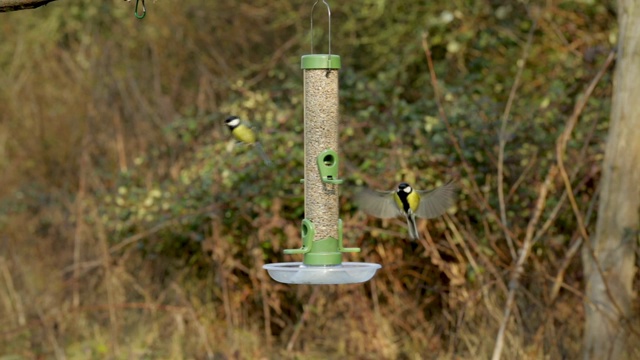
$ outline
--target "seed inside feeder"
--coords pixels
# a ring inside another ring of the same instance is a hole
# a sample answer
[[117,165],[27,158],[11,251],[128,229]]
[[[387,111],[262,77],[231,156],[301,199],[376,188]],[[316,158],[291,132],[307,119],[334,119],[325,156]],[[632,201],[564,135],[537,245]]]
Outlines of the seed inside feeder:
[[[330,237],[337,238],[337,224],[339,213],[338,185],[323,183],[318,171],[317,158],[325,149],[338,150],[338,123],[339,119],[338,78],[338,70],[314,69],[306,69],[304,73],[304,107],[305,164],[304,168],[305,180],[304,184],[305,208],[305,217],[314,223],[316,231],[314,240]],[[331,166],[335,161],[332,155],[328,155],[323,158],[324,165]]]

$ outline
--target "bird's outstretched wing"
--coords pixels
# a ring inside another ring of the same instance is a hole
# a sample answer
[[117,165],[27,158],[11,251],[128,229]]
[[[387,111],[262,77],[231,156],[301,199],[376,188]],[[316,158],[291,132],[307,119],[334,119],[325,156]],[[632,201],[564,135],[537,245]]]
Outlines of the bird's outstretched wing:
[[368,189],[363,189],[355,196],[355,201],[359,208],[366,213],[372,216],[385,219],[388,218],[393,218],[403,215],[402,211],[398,207],[394,198],[394,191],[383,192],[381,191],[376,191]]
[[444,185],[430,191],[419,190],[418,193],[421,197],[420,204],[416,212],[416,217],[426,218],[428,219],[437,217],[445,213],[447,209],[455,204],[456,192],[457,187],[453,181],[452,181]]

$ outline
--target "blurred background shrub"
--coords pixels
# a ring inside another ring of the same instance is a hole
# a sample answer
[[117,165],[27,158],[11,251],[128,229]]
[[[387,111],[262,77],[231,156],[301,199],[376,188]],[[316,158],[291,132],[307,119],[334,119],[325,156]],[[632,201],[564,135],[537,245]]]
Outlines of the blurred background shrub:
[[[362,246],[361,254],[346,256],[345,260],[379,262],[383,268],[371,283],[346,286],[287,286],[271,281],[260,266],[265,263],[300,260],[282,255],[282,249],[300,247],[299,225],[303,215],[303,144],[301,56],[310,52],[309,18],[312,1],[277,2],[163,1],[146,3],[148,14],[141,22],[133,17],[133,2],[57,1],[41,9],[2,14],[0,52],[0,219],[2,291],[0,350],[24,358],[306,358],[466,358],[489,357],[499,322],[512,260],[498,216],[497,173],[501,121],[519,65],[524,67],[505,131],[504,178],[508,228],[518,246],[530,218],[539,187],[555,159],[555,143],[584,88],[600,68],[616,36],[615,15],[609,4],[588,1],[535,3],[482,1],[410,2],[370,1],[332,3],[332,53],[340,54],[341,171],[347,182],[342,188],[341,207],[347,246]],[[577,357],[582,327],[579,263],[567,250],[578,235],[560,182],[548,198],[535,249],[524,278],[515,321],[510,325],[505,354],[510,358]],[[363,216],[350,201],[358,186],[391,189],[402,179],[426,189],[457,178],[461,189],[458,205],[445,217],[429,222],[426,242],[407,242],[402,220],[383,221]],[[612,90],[609,72],[588,102],[565,155],[579,205],[586,213],[596,193]],[[222,120],[231,114],[250,120],[260,132],[261,142],[276,166],[267,169],[251,148],[233,143]],[[423,33],[428,35],[451,135],[439,114],[422,44]],[[327,12],[318,6],[314,19],[315,51],[327,51]],[[527,60],[521,58],[535,18],[537,24]],[[550,296],[552,283],[560,279],[564,287],[558,298]]]

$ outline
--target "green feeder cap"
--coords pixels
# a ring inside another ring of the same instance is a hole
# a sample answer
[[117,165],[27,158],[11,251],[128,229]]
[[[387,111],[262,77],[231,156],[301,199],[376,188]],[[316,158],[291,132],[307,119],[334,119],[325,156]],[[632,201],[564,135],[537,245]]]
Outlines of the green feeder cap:
[[301,69],[341,69],[341,63],[340,56],[336,55],[318,54],[314,54],[310,55],[305,55],[301,57]]

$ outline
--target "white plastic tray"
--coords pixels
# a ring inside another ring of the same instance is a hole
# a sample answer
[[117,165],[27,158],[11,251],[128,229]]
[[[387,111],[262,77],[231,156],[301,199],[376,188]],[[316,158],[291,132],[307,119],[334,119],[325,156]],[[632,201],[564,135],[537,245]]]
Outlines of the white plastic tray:
[[338,284],[361,283],[370,280],[375,274],[377,270],[381,268],[380,264],[373,263],[351,262],[344,262],[340,265],[322,266],[309,266],[305,265],[301,262],[286,262],[284,263],[264,264],[263,268],[267,270],[270,276],[275,280],[282,283],[295,284]]

